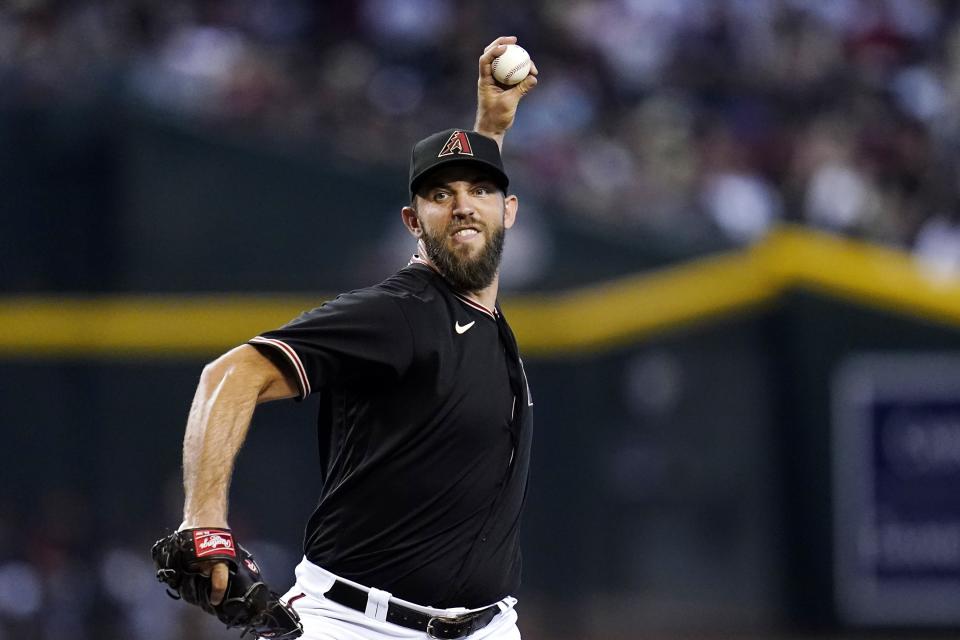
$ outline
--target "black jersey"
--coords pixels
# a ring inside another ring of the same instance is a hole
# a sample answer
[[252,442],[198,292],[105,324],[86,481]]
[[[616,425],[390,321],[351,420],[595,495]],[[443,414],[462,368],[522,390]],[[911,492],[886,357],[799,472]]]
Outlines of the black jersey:
[[275,331],[253,338],[251,344],[276,348],[293,369],[303,397],[320,392],[319,433],[322,485],[319,503],[306,528],[305,555],[312,562],[339,575],[422,605],[479,607],[502,599],[518,588],[520,575],[519,522],[527,485],[532,424],[532,402],[514,337],[499,309],[490,310],[458,293],[431,267],[414,257],[411,264],[379,285],[344,294]]

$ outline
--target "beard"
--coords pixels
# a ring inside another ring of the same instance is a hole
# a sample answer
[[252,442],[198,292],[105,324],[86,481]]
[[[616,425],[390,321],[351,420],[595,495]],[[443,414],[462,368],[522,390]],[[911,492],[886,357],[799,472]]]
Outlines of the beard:
[[488,226],[481,227],[488,239],[478,254],[474,257],[449,249],[447,244],[451,231],[462,225],[452,224],[436,233],[431,233],[424,227],[422,238],[427,256],[440,272],[454,288],[471,292],[481,291],[492,283],[498,271],[502,255],[505,237],[505,229],[502,224],[492,231]]

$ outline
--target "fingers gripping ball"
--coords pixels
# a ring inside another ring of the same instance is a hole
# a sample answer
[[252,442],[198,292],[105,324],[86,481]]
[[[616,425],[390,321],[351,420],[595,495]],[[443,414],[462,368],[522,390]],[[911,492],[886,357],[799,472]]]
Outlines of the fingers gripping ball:
[[[240,545],[236,545],[229,529],[200,528],[178,531],[156,542],[152,549],[158,580],[167,584],[170,596],[196,605],[215,616],[230,628],[238,627],[243,629],[243,636],[248,633],[275,640],[291,640],[302,635],[302,626],[295,611],[287,605],[263,582],[260,570],[250,553]],[[222,602],[217,605],[211,604],[211,582],[209,576],[209,566],[222,561],[229,567],[229,580]]]
[[531,66],[531,59],[526,50],[515,44],[506,45],[506,51],[491,62],[492,74],[497,81],[505,85],[514,85],[522,81],[529,73]]

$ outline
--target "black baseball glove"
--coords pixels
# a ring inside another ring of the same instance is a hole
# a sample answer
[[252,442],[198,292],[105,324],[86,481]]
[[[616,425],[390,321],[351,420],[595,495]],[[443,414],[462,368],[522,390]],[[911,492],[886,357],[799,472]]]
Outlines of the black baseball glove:
[[[168,586],[168,594],[175,598],[200,606],[203,610],[214,615],[230,628],[243,627],[242,637],[249,633],[274,640],[291,640],[300,636],[303,630],[297,613],[282,601],[262,580],[261,572],[251,555],[241,545],[235,545],[231,530],[214,528],[183,529],[157,541],[152,548],[152,556],[157,569],[157,578]],[[204,575],[204,569],[217,562],[225,562],[229,568],[229,582],[222,602],[217,605],[210,604],[211,582],[209,575]]]

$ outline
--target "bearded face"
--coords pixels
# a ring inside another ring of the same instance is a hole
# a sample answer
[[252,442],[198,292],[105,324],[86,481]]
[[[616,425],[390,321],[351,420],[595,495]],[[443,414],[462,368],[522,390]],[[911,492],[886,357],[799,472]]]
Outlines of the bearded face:
[[488,224],[475,220],[462,220],[454,219],[441,228],[431,228],[420,221],[423,229],[422,239],[427,256],[453,287],[466,291],[475,292],[486,288],[492,283],[498,271],[502,256],[505,236],[502,213],[498,222]]

